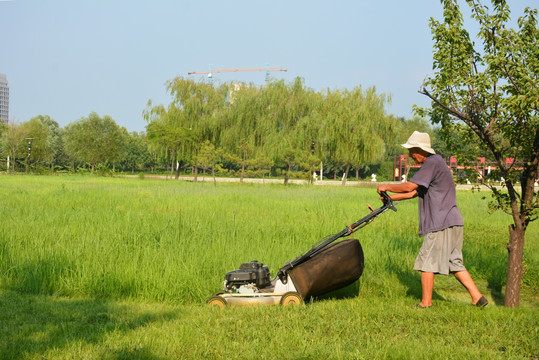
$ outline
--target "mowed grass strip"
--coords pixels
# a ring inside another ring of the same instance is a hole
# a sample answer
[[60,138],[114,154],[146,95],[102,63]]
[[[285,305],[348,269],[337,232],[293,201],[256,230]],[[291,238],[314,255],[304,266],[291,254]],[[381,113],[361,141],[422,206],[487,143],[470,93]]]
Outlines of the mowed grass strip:
[[0,359],[228,359],[485,359],[535,359],[539,353],[537,338],[537,308],[510,309],[493,306],[482,310],[455,302],[438,302],[436,307],[426,310],[412,307],[406,298],[392,299],[375,297],[319,301],[305,306],[283,307],[248,307],[219,310],[202,305],[183,305],[94,299],[22,294],[11,291],[0,290]]

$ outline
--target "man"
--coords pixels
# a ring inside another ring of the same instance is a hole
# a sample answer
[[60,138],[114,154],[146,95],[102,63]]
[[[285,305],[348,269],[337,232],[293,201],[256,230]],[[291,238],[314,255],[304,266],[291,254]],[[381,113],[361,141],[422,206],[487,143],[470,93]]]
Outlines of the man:
[[418,197],[419,213],[419,235],[424,238],[423,243],[414,265],[414,270],[421,271],[422,301],[415,306],[423,308],[431,307],[435,274],[447,275],[451,272],[468,291],[472,299],[472,304],[482,308],[488,304],[487,300],[480,292],[463,264],[462,254],[463,234],[463,220],[456,203],[456,191],[451,172],[442,157],[431,148],[430,138],[428,134],[415,131],[403,146],[409,150],[409,157],[422,166],[408,182],[397,184],[380,185],[377,189],[378,193],[383,191],[395,193],[390,196],[393,201],[404,200]]

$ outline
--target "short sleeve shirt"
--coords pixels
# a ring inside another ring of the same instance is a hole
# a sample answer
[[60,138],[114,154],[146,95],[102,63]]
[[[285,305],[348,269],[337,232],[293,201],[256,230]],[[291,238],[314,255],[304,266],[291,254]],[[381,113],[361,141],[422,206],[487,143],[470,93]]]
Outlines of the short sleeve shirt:
[[451,172],[443,159],[439,154],[429,156],[418,171],[410,181],[418,185],[419,225],[419,235],[424,236],[428,233],[440,231],[453,226],[463,226],[463,220],[460,212],[456,204],[456,191],[455,186]]

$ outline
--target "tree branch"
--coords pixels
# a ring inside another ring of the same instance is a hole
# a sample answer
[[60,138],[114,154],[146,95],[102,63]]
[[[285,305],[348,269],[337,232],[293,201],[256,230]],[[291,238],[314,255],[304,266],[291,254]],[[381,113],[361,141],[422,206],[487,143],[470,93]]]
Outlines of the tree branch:
[[491,151],[495,157],[499,167],[505,175],[507,171],[506,165],[503,160],[502,153],[497,147],[492,137],[492,133],[487,131],[483,128],[469,116],[463,112],[443,104],[440,100],[435,97],[424,86],[418,92],[428,97],[451,115],[465,122],[487,146]]
[[438,105],[447,111],[447,112],[463,121],[467,124],[479,135],[480,133],[479,129],[469,116],[463,112],[443,104],[440,100],[436,98],[423,86],[422,90],[419,90],[418,92],[428,97]]

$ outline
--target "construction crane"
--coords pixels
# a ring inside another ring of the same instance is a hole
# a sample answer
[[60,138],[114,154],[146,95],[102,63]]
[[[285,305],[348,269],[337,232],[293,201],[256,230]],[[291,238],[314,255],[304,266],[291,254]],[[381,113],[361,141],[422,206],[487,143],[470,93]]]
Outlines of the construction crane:
[[266,71],[265,81],[268,83],[271,70],[272,71],[287,71],[287,69],[275,67],[255,68],[233,68],[225,69],[227,68],[214,69],[210,66],[209,71],[196,71],[188,72],[188,75],[199,74],[206,74],[210,80],[213,78],[213,74],[216,73],[240,72],[261,71]]

